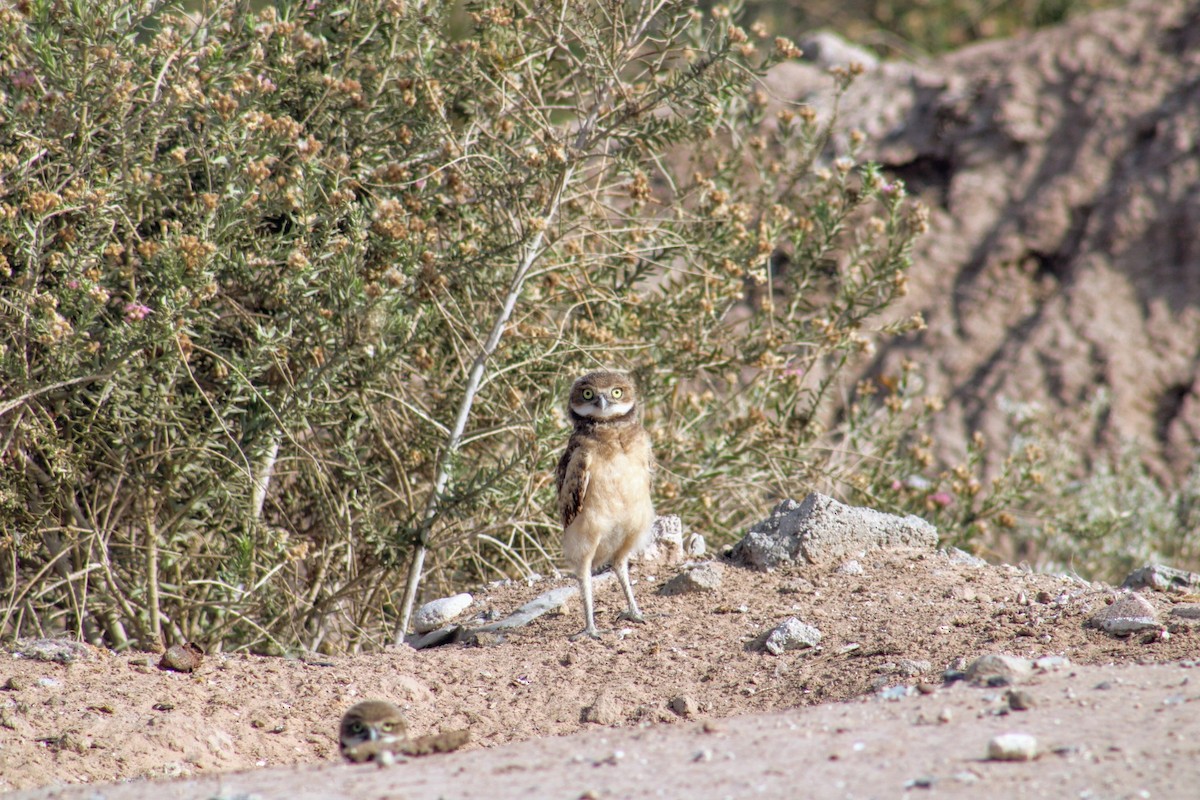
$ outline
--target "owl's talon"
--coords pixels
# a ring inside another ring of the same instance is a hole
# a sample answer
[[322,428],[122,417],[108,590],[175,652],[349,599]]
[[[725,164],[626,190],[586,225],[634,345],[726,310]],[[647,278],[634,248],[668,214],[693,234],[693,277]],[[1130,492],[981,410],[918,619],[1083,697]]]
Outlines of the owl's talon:
[[577,641],[584,638],[589,638],[598,641],[601,639],[600,631],[593,627],[589,627],[569,637],[569,641]]
[[626,610],[619,613],[616,619],[639,624],[644,624],[646,621],[643,615],[639,612],[634,612]]

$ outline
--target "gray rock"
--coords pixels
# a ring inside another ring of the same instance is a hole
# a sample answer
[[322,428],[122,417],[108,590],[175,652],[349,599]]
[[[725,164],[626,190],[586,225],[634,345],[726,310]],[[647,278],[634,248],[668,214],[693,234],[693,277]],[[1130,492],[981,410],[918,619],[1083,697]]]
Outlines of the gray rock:
[[1193,620],[1200,620],[1200,604],[1191,603],[1174,606],[1171,611],[1171,615],[1184,619]]
[[85,661],[96,661],[98,657],[96,649],[88,644],[67,639],[56,639],[45,638],[19,642],[13,653],[14,657],[26,658],[39,661],[52,662],[67,664]]
[[1154,564],[1143,567],[1130,573],[1122,584],[1122,588],[1134,590],[1142,588],[1150,588],[1165,592],[1177,592],[1184,593],[1200,591],[1200,574],[1161,565]]
[[765,641],[765,650],[774,655],[779,655],[786,651],[790,650],[815,647],[820,641],[821,637],[820,630],[793,617],[782,622],[769,633]]
[[940,549],[939,553],[943,555],[952,563],[965,565],[975,567],[982,567],[987,566],[987,562],[983,559],[959,548],[955,547]]
[[700,533],[691,533],[684,538],[684,553],[686,557],[693,558],[699,558],[704,556],[707,551],[706,539]]
[[837,571],[839,574],[850,575],[861,575],[864,573],[864,569],[858,560],[851,559],[843,563],[838,567]]
[[1153,605],[1137,592],[1121,594],[1109,605],[1092,615],[1087,624],[1114,635],[1126,635],[1140,631],[1160,628],[1157,618],[1157,613]]
[[1033,671],[1033,664],[1029,659],[1003,654],[988,654],[975,659],[966,669],[966,679],[975,684],[1010,684],[1022,682],[1030,677]]
[[692,697],[685,695],[680,695],[673,698],[670,702],[669,707],[673,712],[682,717],[693,717],[698,714],[700,710],[699,705]]
[[1029,761],[1037,756],[1037,739],[1032,735],[1017,733],[1009,733],[993,737],[989,742],[987,748],[987,759],[995,761]]
[[723,564],[711,561],[688,567],[675,576],[662,587],[660,594],[668,596],[691,593],[713,591],[720,586],[724,568]]
[[473,601],[473,597],[468,593],[461,593],[456,595],[431,601],[421,606],[415,613],[413,617],[413,628],[416,633],[427,633],[442,627],[449,623],[469,607]]
[[848,506],[818,493],[810,493],[801,504],[787,499],[775,507],[768,518],[754,525],[733,549],[732,557],[739,562],[763,570],[801,561],[813,564],[836,563],[870,550],[908,548],[933,549],[938,541],[937,529],[917,516],[901,517],[866,508]]

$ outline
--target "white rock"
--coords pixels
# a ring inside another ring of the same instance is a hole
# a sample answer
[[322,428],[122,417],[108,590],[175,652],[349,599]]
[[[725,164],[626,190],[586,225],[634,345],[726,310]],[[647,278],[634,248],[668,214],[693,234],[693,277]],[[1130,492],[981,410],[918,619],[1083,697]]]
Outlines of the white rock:
[[461,593],[456,595],[431,601],[420,607],[413,616],[413,629],[418,633],[426,633],[442,627],[457,617],[470,606],[473,601],[472,595],[468,593]]
[[676,515],[665,515],[656,517],[653,523],[647,544],[638,553],[637,558],[644,563],[652,563],[659,562],[670,565],[682,561],[685,556],[685,551],[682,519]]
[[987,748],[987,756],[989,760],[1002,761],[1029,761],[1037,756],[1037,739],[1032,735],[1017,733],[1009,733],[993,737],[989,742]]
[[766,650],[773,655],[779,655],[789,650],[814,647],[820,642],[821,634],[818,629],[793,617],[785,620],[770,632],[765,643]]

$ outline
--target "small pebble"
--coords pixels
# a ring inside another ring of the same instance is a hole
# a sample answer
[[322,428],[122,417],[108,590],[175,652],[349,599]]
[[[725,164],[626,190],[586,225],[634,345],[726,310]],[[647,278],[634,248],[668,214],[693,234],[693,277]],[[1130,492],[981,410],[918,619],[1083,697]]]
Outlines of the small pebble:
[[1028,761],[1034,759],[1037,753],[1037,740],[1032,735],[1016,733],[997,735],[989,741],[987,748],[987,756],[989,760],[1000,761]]
[[1028,692],[1023,690],[1011,690],[1005,695],[1009,708],[1015,711],[1023,711],[1031,709],[1036,706],[1036,702],[1032,695]]

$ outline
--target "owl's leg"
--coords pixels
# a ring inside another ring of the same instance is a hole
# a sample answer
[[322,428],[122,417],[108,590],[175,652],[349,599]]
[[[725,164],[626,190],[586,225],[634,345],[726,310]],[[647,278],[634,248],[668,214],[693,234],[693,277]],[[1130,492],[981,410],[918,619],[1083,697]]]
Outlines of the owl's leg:
[[618,619],[639,623],[646,622],[638,607],[634,596],[628,572],[628,557],[621,559],[615,566],[617,577],[628,602],[628,609],[618,614]]
[[594,622],[591,569],[591,558],[587,558],[581,568],[577,577],[580,583],[580,587],[583,600],[585,627],[582,631],[569,637],[571,641],[575,641],[586,636],[593,639],[600,639],[600,634]]

